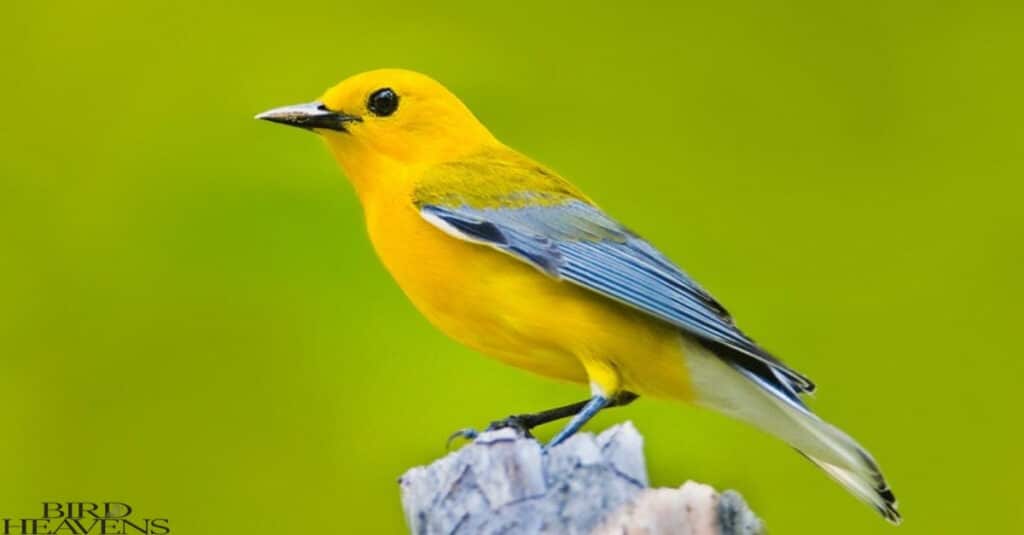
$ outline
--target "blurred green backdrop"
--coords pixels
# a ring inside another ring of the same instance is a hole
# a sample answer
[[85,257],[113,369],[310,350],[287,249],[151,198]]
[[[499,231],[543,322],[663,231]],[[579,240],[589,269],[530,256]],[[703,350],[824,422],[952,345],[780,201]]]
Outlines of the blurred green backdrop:
[[[9,4],[0,27],[4,70],[0,173],[0,516],[33,516],[44,499],[126,500],[142,515],[170,517],[173,533],[397,533],[404,530],[395,479],[404,469],[440,456],[450,430],[578,399],[583,390],[539,379],[480,357],[442,337],[416,313],[377,262],[365,238],[358,203],[315,136],[251,120],[265,108],[310,100],[342,77],[375,67],[398,66],[424,71],[447,83],[504,141],[559,169],[614,214],[665,250],[727,304],[750,333],[820,384],[814,407],[862,441],[879,458],[901,501],[905,534],[1007,532],[1021,525],[1021,357],[1015,347],[1022,290],[1024,134],[1021,5],[915,2],[743,2],[605,7],[548,3],[268,1],[82,2],[44,0]],[[891,528],[784,445],[719,416],[643,399],[599,418],[591,429],[632,418],[645,434],[653,482],[675,486],[690,478],[741,490],[775,533],[888,533]]]

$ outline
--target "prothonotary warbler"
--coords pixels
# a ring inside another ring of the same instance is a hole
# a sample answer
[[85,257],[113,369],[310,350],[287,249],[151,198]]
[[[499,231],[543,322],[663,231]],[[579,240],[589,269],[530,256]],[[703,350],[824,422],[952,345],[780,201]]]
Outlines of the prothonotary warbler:
[[552,170],[501,143],[458,98],[433,79],[412,71],[385,69],[358,74],[329,89],[315,102],[273,109],[256,118],[299,127],[318,133],[353,185],[362,204],[369,236],[380,259],[420,312],[448,336],[487,355],[547,377],[589,385],[591,397],[579,403],[495,422],[492,427],[511,426],[527,432],[531,427],[560,418],[572,418],[548,445],[560,444],[603,408],[625,404],[641,395],[693,403],[735,417],[785,441],[893,523],[900,520],[894,497],[871,455],[846,434],[813,414],[800,397],[814,389],[812,381],[774,357],[741,332],[723,306],[657,249],[606,214],[583,193]]

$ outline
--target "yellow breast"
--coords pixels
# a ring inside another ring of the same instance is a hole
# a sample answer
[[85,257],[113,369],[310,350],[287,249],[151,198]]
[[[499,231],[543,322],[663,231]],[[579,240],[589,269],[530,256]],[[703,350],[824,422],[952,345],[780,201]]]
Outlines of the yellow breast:
[[422,218],[401,185],[406,181],[394,181],[393,185],[362,196],[369,235],[381,260],[420,312],[438,328],[461,343],[507,363],[548,377],[580,383],[595,381],[613,393],[621,388],[662,397],[689,398],[689,383],[683,361],[680,334],[674,327],[582,288],[552,278],[521,261],[495,249],[449,236]]

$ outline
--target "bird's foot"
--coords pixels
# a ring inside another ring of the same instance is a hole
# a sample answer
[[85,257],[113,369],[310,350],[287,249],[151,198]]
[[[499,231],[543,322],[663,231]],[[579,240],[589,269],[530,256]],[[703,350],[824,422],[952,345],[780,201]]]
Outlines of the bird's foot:
[[534,438],[531,432],[533,424],[527,416],[521,415],[511,415],[503,419],[494,421],[487,427],[486,431],[493,431],[510,428],[516,431],[517,435],[523,438]]
[[479,436],[479,433],[473,428],[463,428],[452,433],[448,438],[446,442],[446,449],[450,450],[453,442],[457,439],[461,439],[469,441],[473,440]]
[[[502,429],[513,429],[519,437],[526,438],[534,438],[530,431],[533,426],[528,415],[511,415],[505,418],[491,422],[485,430],[485,432],[494,431]],[[449,436],[445,446],[450,450],[452,444],[456,439],[473,440],[477,438],[480,434],[475,428],[465,428],[456,431]]]

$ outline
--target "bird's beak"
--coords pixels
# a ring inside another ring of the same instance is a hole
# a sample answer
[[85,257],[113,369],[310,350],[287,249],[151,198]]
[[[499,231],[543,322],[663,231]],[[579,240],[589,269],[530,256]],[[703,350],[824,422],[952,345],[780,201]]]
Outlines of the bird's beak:
[[255,116],[256,119],[263,120],[308,129],[322,129],[347,132],[345,125],[351,122],[363,122],[360,117],[330,110],[322,102],[312,102],[303,104],[280,107],[266,111]]

